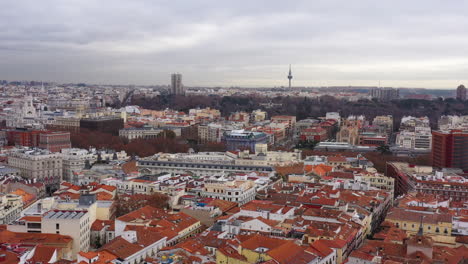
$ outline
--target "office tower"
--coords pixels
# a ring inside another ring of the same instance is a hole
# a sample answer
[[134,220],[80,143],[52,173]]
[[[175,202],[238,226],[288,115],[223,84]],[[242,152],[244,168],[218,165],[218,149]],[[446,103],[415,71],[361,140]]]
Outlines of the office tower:
[[456,98],[460,100],[465,101],[467,98],[467,88],[463,85],[459,85],[457,89],[457,93]]
[[465,171],[468,171],[468,131],[454,129],[449,131],[433,131],[432,155],[433,163],[433,167],[448,168],[459,168]]
[[177,73],[171,75],[171,93],[175,95],[185,95],[185,90],[182,83],[182,74]]

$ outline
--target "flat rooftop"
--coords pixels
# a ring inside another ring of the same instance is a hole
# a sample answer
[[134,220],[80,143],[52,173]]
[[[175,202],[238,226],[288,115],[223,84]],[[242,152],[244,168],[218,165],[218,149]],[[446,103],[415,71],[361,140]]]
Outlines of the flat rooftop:
[[62,210],[54,210],[47,212],[43,217],[43,219],[79,219],[84,216],[87,212],[85,211],[80,211]]

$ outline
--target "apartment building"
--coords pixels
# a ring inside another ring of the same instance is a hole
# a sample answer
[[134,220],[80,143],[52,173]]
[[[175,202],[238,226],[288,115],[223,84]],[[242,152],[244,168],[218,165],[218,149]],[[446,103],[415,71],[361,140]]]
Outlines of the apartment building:
[[198,137],[199,143],[204,144],[210,142],[221,142],[223,133],[223,125],[214,123],[210,123],[212,124],[198,126]]

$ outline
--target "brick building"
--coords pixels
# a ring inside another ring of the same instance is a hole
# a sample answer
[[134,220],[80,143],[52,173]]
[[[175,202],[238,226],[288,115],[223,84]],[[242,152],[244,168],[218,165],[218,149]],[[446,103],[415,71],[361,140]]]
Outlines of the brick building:
[[432,153],[433,167],[446,168],[459,168],[465,171],[468,171],[468,131],[458,130],[452,130],[448,131],[434,131],[432,134],[432,146],[433,144]]
[[46,149],[52,152],[60,152],[62,149],[67,148],[71,148],[70,132],[50,131],[45,131],[39,134],[39,147],[45,149]]
[[9,130],[7,132],[7,136],[8,144],[11,145],[27,147],[39,147],[48,150],[52,152],[60,152],[64,148],[71,148],[70,133],[68,132],[53,131],[43,130],[31,130],[23,129],[17,128],[19,129]]

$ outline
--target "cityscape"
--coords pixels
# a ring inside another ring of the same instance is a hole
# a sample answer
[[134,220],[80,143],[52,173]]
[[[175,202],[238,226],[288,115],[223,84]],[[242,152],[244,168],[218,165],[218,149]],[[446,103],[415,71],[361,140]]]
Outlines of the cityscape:
[[[379,21],[405,14],[415,6],[397,1],[393,5],[356,2],[356,6],[382,12],[379,19],[340,1],[354,17],[340,18],[344,13],[329,3],[295,3],[286,8],[275,1],[244,6],[228,3],[160,3],[116,1],[112,7],[90,2],[54,4],[48,0],[40,7],[33,4],[11,3],[0,14],[11,17],[0,45],[0,151],[0,264],[428,264],[468,264],[468,91],[464,80],[463,64],[452,58],[465,39],[447,49],[416,52],[411,45],[415,40],[404,37],[418,21],[440,18],[439,26],[428,24],[434,34],[458,19],[445,19],[448,13],[458,17],[465,4],[441,6],[431,2],[411,19],[395,28]],[[383,55],[395,50],[384,45],[369,52],[352,70],[343,64],[331,63],[338,55],[351,61],[361,51],[330,44],[328,37],[346,41],[355,38],[339,34],[346,24],[346,31],[363,33],[362,50],[385,33],[401,35],[397,42],[408,49]],[[318,51],[313,67],[305,43],[316,49],[306,34],[297,36],[294,27],[282,35],[278,32],[291,24],[300,27],[321,25],[326,14],[337,21],[323,28],[327,35],[316,29],[310,31],[322,36],[328,57]],[[14,35],[22,30],[38,30],[27,39]],[[366,34],[352,29],[376,21]],[[20,22],[10,13],[21,9],[27,18]],[[452,31],[448,30],[440,39],[451,38]],[[367,67],[368,59],[377,61],[374,67]],[[30,18],[41,18],[36,27]],[[423,39],[427,31],[423,30],[416,35]],[[468,22],[461,14],[460,25]],[[419,64],[411,60],[424,56]],[[68,16],[61,25],[55,21]],[[430,12],[439,8],[439,17]],[[265,44],[261,49],[252,43]],[[263,38],[274,43],[268,46]]]

